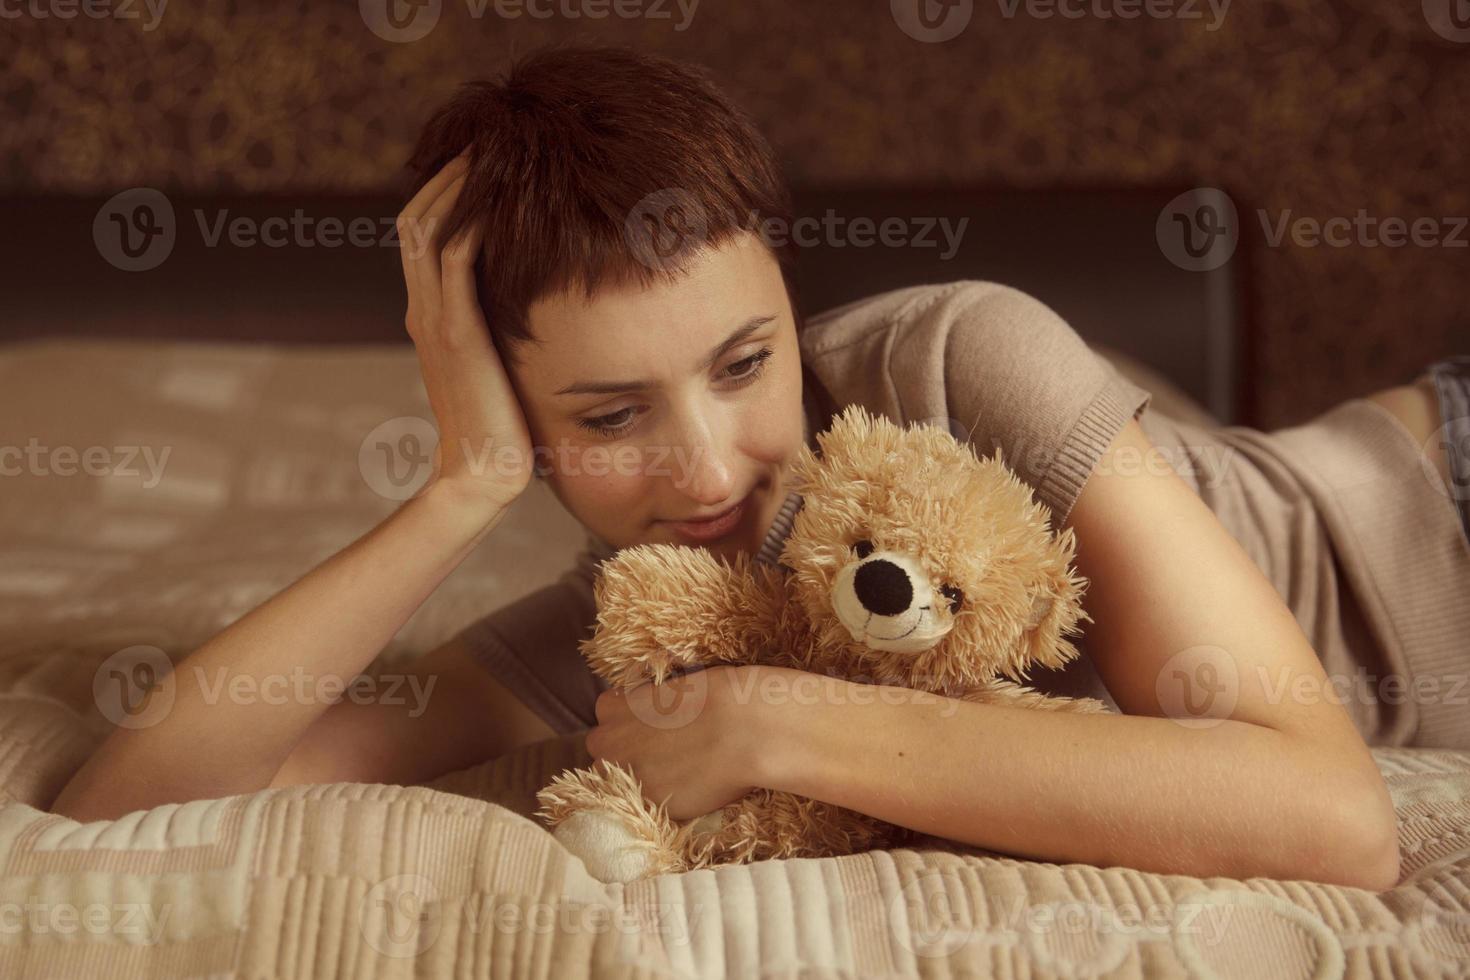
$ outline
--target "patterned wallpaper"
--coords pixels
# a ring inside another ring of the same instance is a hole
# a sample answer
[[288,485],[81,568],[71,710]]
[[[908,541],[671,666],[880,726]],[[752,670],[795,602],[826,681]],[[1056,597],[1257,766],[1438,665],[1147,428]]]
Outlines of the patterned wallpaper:
[[393,186],[420,122],[464,78],[495,73],[513,53],[568,36],[631,45],[705,63],[757,118],[797,179],[1055,184],[1181,183],[1225,188],[1238,209],[1262,331],[1262,425],[1291,425],[1347,397],[1410,379],[1431,358],[1470,351],[1470,189],[1470,5],[1464,0],[1013,0],[437,0],[246,4],[205,0],[5,0],[0,10],[0,191],[112,191],[136,185],[263,191],[368,190]]

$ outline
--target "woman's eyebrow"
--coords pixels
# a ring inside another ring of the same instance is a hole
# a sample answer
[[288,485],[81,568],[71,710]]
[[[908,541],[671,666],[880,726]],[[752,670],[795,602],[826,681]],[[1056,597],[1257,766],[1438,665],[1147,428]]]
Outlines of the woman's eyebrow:
[[[555,395],[613,394],[643,390],[656,386],[656,380],[576,382],[555,391]],[[705,371],[711,368],[724,352],[734,346],[761,327],[775,320],[775,313],[753,317],[737,328],[707,355],[702,367]]]

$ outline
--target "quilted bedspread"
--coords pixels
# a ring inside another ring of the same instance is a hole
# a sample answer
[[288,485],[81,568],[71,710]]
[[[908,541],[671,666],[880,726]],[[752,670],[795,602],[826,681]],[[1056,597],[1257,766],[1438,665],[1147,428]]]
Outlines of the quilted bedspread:
[[[46,813],[50,800],[118,717],[117,672],[158,656],[174,660],[372,526],[393,509],[423,448],[409,438],[429,416],[411,348],[269,348],[225,345],[37,343],[0,349],[0,875],[0,977],[362,977],[472,976],[785,977],[1294,977],[1470,975],[1470,754],[1426,749],[1375,749],[1400,816],[1402,881],[1386,894],[1298,881],[1207,879],[1022,860],[938,841],[835,859],[781,861],[662,877],[625,886],[599,884],[532,819],[533,793],[553,772],[586,761],[578,736],[556,739],[416,787],[340,783],[279,789],[135,812],[115,821],[82,824]],[[581,540],[577,527],[538,486],[408,622],[374,669],[426,650],[472,620],[560,573]]]

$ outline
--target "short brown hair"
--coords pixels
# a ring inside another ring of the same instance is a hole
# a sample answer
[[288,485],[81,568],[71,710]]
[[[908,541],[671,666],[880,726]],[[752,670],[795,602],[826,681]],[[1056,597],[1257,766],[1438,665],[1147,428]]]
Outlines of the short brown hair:
[[[720,91],[703,68],[618,47],[563,44],[539,49],[514,62],[499,79],[466,81],[426,123],[407,166],[415,172],[411,194],[468,145],[471,149],[468,175],[457,202],[433,240],[438,248],[472,220],[485,220],[485,243],[476,268],[479,296],[497,348],[509,364],[518,344],[533,340],[526,317],[531,303],[544,296],[581,286],[590,299],[600,284],[650,284],[682,275],[684,260],[768,219],[790,223],[790,197],[773,152],[750,118]],[[637,247],[628,222],[650,203],[693,209],[700,235],[676,235],[675,248],[652,263]],[[795,246],[770,247],[779,264],[794,313],[799,317],[794,286]]]

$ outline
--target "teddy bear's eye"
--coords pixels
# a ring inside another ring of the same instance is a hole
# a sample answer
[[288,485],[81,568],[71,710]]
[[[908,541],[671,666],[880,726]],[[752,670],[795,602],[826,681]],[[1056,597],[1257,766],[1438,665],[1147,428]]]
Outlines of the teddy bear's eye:
[[856,541],[853,547],[859,558],[864,559],[870,555],[875,549],[871,541],[866,539]]
[[958,588],[951,586],[943,586],[940,590],[942,595],[949,600],[951,613],[957,612],[964,601],[964,593]]

